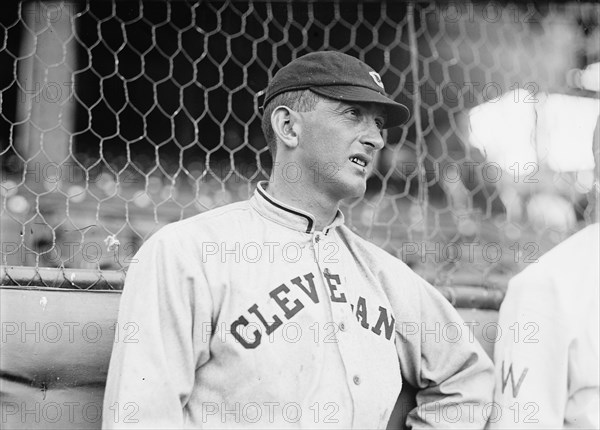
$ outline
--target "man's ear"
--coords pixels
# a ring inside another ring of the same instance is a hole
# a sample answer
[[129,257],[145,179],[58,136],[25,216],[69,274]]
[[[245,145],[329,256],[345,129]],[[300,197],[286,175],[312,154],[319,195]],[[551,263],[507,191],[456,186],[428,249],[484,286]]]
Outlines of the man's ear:
[[278,139],[288,148],[293,148],[297,146],[299,142],[299,134],[301,130],[301,119],[297,112],[285,106],[278,106],[273,111],[271,115],[271,125],[274,132]]

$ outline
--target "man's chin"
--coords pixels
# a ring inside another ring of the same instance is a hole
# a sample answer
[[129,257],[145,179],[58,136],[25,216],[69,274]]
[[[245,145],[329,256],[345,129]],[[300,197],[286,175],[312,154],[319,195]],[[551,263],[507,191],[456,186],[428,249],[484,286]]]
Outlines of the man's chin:
[[366,180],[359,181],[353,181],[352,183],[348,183],[343,186],[341,190],[339,200],[351,199],[356,198],[362,198],[366,191]]

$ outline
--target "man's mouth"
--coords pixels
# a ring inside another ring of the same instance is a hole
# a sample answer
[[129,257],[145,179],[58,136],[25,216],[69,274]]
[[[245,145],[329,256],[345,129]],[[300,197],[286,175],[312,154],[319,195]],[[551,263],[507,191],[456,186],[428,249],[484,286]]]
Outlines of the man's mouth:
[[361,167],[366,167],[367,163],[366,161],[355,156],[349,158],[350,161],[360,166]]

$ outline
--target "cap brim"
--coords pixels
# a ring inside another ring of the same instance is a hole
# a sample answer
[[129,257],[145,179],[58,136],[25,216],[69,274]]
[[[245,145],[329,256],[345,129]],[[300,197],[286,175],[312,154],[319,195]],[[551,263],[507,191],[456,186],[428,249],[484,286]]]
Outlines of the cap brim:
[[398,126],[406,123],[410,117],[410,111],[406,106],[396,102],[381,94],[368,88],[348,85],[342,85],[338,86],[328,86],[310,87],[310,90],[318,94],[335,100],[352,102],[369,103],[374,103],[382,105],[386,108],[387,114],[387,119],[384,128],[388,128]]

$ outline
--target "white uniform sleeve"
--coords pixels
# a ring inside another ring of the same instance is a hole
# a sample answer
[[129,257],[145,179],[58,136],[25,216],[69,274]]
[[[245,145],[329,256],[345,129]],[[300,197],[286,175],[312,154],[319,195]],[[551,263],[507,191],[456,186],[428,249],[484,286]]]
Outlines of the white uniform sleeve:
[[497,404],[497,417],[490,417],[490,428],[497,429],[524,428],[563,428],[565,409],[568,396],[568,384],[569,318],[561,310],[560,295],[556,293],[552,280],[545,276],[541,267],[531,267],[510,280],[507,294],[500,310],[499,320],[500,336],[495,346],[494,358],[496,369],[495,403]]
[[208,342],[203,333],[211,333],[207,327],[211,322],[211,298],[204,281],[193,268],[198,266],[187,250],[181,248],[176,229],[166,226],[145,243],[136,255],[129,268],[120,305],[118,321],[119,338],[115,342],[110,364],[104,400],[103,417],[103,428],[181,428],[186,425],[183,410],[193,389],[196,369],[208,360]]
[[492,401],[493,389],[493,364],[458,313],[444,297],[433,287],[423,280],[419,280],[417,291],[419,308],[414,310],[409,321],[402,319],[399,328],[400,334],[397,344],[403,378],[419,390],[417,394],[417,407],[409,413],[406,424],[414,429],[427,428],[484,428],[486,423],[485,410]]

